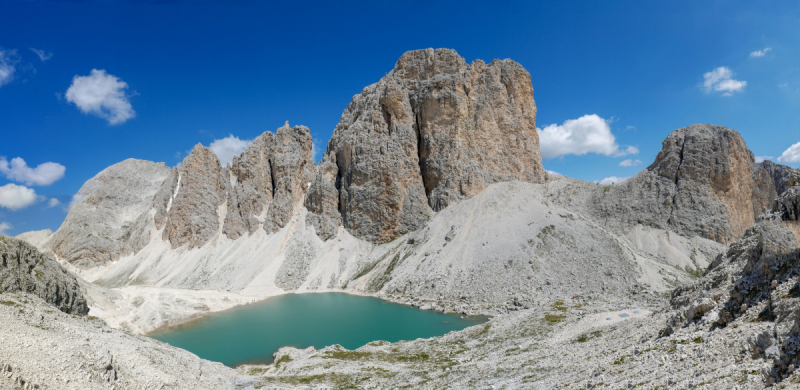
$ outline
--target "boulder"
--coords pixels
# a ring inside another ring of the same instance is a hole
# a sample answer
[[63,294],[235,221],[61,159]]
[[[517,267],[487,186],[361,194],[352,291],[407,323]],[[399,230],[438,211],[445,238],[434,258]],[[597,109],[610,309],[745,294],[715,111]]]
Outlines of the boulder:
[[692,302],[689,306],[686,311],[686,317],[687,321],[692,321],[696,319],[700,318],[706,313],[714,308],[714,303],[712,299],[708,298],[702,298]]

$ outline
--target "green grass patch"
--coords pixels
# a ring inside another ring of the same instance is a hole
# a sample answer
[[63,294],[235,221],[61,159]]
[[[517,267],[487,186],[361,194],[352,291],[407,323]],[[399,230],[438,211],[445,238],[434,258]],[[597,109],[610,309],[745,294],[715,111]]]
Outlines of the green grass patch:
[[566,315],[561,314],[557,314],[547,313],[549,314],[545,314],[544,319],[549,323],[554,324],[559,322],[565,319]]
[[292,359],[291,357],[287,355],[283,355],[281,358],[274,362],[276,367],[280,367],[281,364],[288,363],[292,361]]
[[323,356],[323,358],[327,358],[340,360],[355,361],[365,360],[367,358],[371,355],[369,352],[352,351],[344,350],[339,351],[327,351]]
[[578,342],[585,342],[591,339],[598,337],[602,334],[602,331],[598,330],[587,334],[583,334],[579,336],[576,340]]

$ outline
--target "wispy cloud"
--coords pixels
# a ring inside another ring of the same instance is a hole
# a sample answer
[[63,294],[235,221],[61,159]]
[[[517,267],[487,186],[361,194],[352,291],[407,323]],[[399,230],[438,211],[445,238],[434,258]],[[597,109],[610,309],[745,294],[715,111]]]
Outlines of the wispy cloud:
[[13,227],[10,223],[6,222],[0,222],[0,234],[6,234],[7,231],[13,228]]
[[627,159],[619,163],[619,166],[626,167],[631,167],[640,165],[643,162],[637,159],[635,160],[631,159]]
[[770,160],[773,159],[773,156],[755,156],[755,161],[756,163],[760,163],[766,160]]
[[31,51],[36,54],[43,63],[52,58],[53,54],[52,52],[47,52],[44,50],[37,49],[33,48],[30,48]]
[[229,136],[224,138],[212,141],[209,147],[218,157],[222,166],[225,166],[232,163],[233,157],[242,153],[252,142],[252,140],[242,140],[230,133]]
[[570,154],[581,155],[592,153],[615,157],[639,153],[638,149],[632,146],[622,149],[617,143],[607,121],[595,114],[583,116],[577,119],[569,120],[560,125],[553,124],[537,130],[539,134],[542,157],[548,159]]
[[322,152],[324,154],[324,150],[318,146],[316,141],[312,141],[312,160],[316,162],[320,160]]
[[50,198],[48,202],[48,204],[47,208],[52,208],[57,206],[61,204],[61,203],[58,199],[54,198]]
[[10,180],[24,183],[27,185],[39,185],[44,186],[49,185],[64,177],[65,167],[60,164],[52,162],[47,162],[39,165],[35,168],[30,168],[22,158],[18,157],[11,159],[10,165],[5,157],[0,157],[0,172]]
[[19,61],[19,57],[16,50],[4,50],[0,49],[0,86],[10,83],[14,78],[16,70],[16,66]]
[[598,181],[594,182],[603,185],[608,185],[621,183],[629,179],[631,177],[622,177],[610,176]]
[[749,54],[749,57],[757,58],[760,57],[764,57],[768,52],[772,50],[771,46],[761,50],[754,51]]
[[75,196],[74,194],[64,210],[68,212],[70,210],[86,196],[83,195],[75,194]]
[[744,81],[741,81],[733,79],[733,73],[728,67],[719,67],[704,74],[704,81],[701,87],[702,90],[707,93],[716,92],[723,92],[723,96],[732,96],[733,93],[743,91],[748,82]]
[[109,74],[104,70],[93,69],[88,76],[74,76],[72,83],[65,95],[67,101],[75,104],[83,113],[97,116],[107,120],[110,125],[120,124],[134,117],[135,114],[126,91],[129,85],[117,77]]

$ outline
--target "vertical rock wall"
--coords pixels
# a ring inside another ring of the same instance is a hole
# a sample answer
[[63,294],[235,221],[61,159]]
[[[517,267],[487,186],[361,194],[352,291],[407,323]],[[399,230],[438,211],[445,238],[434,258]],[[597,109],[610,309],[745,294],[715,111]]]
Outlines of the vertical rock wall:
[[333,154],[338,168],[336,184],[342,223],[353,235],[375,242],[387,241],[423,226],[432,214],[459,200],[472,197],[494,182],[512,180],[544,182],[544,174],[535,124],[536,108],[529,74],[518,64],[510,60],[496,60],[488,65],[478,60],[469,65],[455,51],[446,49],[409,51],[401,57],[393,71],[355,97],[343,114],[328,147],[328,153]]

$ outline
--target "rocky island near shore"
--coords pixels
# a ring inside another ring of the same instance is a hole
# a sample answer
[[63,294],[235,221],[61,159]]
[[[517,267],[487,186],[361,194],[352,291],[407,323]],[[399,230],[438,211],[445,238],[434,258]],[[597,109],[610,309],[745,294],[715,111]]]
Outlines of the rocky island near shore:
[[[530,73],[511,59],[467,62],[452,49],[425,49],[404,53],[389,73],[354,97],[344,111],[319,165],[312,158],[313,141],[308,127],[288,125],[264,133],[224,167],[212,150],[198,143],[177,167],[131,158],[104,169],[79,189],[80,199],[57,231],[27,232],[15,238],[0,235],[0,388],[78,389],[423,388],[567,389],[672,388],[759,389],[800,387],[800,206],[800,171],[768,161],[758,163],[737,130],[710,124],[693,124],[670,132],[655,160],[635,176],[619,184],[603,185],[550,174],[543,169]],[[233,369],[143,336],[150,331],[279,294],[325,291],[369,295],[430,310],[494,316],[489,322],[439,337],[392,343],[376,341],[351,352],[337,345],[319,349],[281,348],[271,365],[246,365]]]

